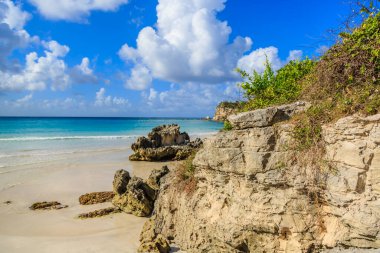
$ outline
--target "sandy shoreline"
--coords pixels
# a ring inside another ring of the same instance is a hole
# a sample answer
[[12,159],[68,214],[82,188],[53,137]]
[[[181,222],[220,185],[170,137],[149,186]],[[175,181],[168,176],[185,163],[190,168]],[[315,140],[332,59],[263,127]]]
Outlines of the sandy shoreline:
[[[71,154],[63,161],[44,163],[37,166],[21,166],[14,168],[12,172],[0,175],[0,247],[2,252],[132,252],[136,252],[140,231],[146,219],[122,213],[94,219],[82,220],[75,218],[78,214],[110,206],[111,204],[107,203],[90,206],[79,206],[78,197],[82,194],[97,191],[112,191],[112,182],[115,171],[119,169],[127,169],[134,175],[146,178],[152,169],[159,168],[166,164],[173,166],[173,163],[159,163],[131,162],[127,160],[131,150],[120,150],[100,153],[90,157],[83,155]],[[36,201],[57,201],[70,206],[66,209],[47,211],[32,211],[27,208]],[[9,205],[3,202],[12,201]]]

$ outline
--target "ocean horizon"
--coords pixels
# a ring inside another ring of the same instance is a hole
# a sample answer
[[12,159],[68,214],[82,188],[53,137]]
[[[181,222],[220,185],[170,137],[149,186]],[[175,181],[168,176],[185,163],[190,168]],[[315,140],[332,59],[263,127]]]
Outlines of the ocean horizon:
[[222,127],[222,123],[204,120],[197,118],[125,117],[0,117],[0,173],[8,172],[12,168],[22,165],[30,165],[59,160],[67,159],[68,155],[73,154],[85,154],[90,156],[102,152],[109,152],[113,150],[128,150],[136,138],[140,136],[145,136],[155,127],[160,125],[177,124],[181,126],[181,131],[185,131],[192,137],[198,137],[205,136],[218,132]]

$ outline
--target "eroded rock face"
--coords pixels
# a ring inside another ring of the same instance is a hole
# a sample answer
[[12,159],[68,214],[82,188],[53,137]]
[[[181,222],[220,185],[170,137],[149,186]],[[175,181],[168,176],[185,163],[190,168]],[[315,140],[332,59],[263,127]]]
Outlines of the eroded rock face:
[[136,142],[132,144],[132,149],[135,153],[128,158],[133,161],[155,161],[178,160],[182,160],[187,158],[192,153],[194,149],[198,148],[202,145],[202,141],[199,138],[192,142],[190,142],[190,136],[185,132],[181,133],[179,125],[165,125],[154,128],[152,130],[148,135],[148,137],[139,137]]
[[120,170],[116,172],[114,179],[113,186],[115,195],[112,200],[113,205],[125,212],[136,216],[143,217],[149,216],[152,212],[159,187],[161,178],[165,176],[169,171],[166,165],[162,169],[158,170],[154,170],[149,177],[146,182],[142,179],[137,177],[130,177],[128,172],[124,170]]
[[[236,130],[220,133],[206,140],[203,147],[197,154],[193,163],[196,168],[197,188],[192,195],[178,191],[177,187],[172,183],[176,173],[169,173],[161,183],[160,192],[155,205],[155,219],[154,228],[155,234],[161,234],[166,238],[172,238],[181,249],[191,252],[317,252],[321,249],[334,249],[338,252],[349,247],[360,250],[380,249],[380,115],[364,118],[356,116],[344,118],[333,124],[323,127],[323,137],[326,143],[326,159],[335,165],[335,169],[327,174],[326,184],[318,202],[309,194],[310,175],[314,172],[295,164],[289,165],[288,161],[298,153],[290,148],[293,125],[289,124],[272,124],[293,114],[301,107],[292,105],[284,108],[296,108],[283,110],[284,107],[267,110],[268,116],[263,115],[263,110],[251,112],[251,117],[244,115],[237,116],[235,122]],[[278,110],[283,116],[277,118]]]
[[145,222],[145,223],[142,231],[140,235],[140,247],[138,248],[138,252],[141,253],[169,253],[170,251],[170,246],[168,241],[162,234],[158,234],[154,231],[155,227],[155,220],[156,219],[152,218]]
[[118,170],[115,174],[113,184],[113,192],[120,195],[124,193],[125,193],[128,184],[131,178],[129,172],[125,170]]
[[221,102],[216,108],[215,114],[213,118],[214,121],[225,121],[230,115],[237,114],[238,112],[239,102]]

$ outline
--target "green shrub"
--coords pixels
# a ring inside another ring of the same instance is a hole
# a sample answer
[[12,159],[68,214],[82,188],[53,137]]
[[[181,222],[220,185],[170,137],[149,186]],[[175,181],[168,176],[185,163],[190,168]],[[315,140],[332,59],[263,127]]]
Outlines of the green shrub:
[[229,121],[227,120],[223,122],[225,123],[224,124],[223,131],[229,131],[233,129],[233,127]]
[[241,108],[241,106],[243,102],[239,101],[233,102],[226,101],[224,101],[220,103],[219,104],[217,107],[229,108],[232,109],[237,109]]
[[312,70],[315,65],[315,61],[308,59],[301,61],[291,61],[275,73],[267,59],[264,72],[260,74],[256,71],[251,75],[241,69],[237,69],[244,80],[240,85],[244,92],[244,94],[249,101],[245,104],[244,109],[245,111],[267,107],[273,105],[282,104],[292,102],[298,99],[301,93],[302,87],[300,80],[308,74]]

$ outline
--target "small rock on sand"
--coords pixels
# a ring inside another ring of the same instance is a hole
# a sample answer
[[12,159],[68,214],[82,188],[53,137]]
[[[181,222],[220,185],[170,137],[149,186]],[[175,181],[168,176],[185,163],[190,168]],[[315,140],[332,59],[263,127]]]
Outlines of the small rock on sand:
[[111,191],[107,192],[98,192],[88,193],[80,196],[79,199],[79,203],[82,205],[89,205],[107,202],[111,201],[114,196],[114,193]]
[[63,205],[60,203],[56,201],[49,202],[43,201],[45,202],[37,202],[33,204],[33,205],[29,207],[32,210],[48,210],[57,209],[55,210],[66,208],[69,206],[67,205]]
[[122,211],[119,209],[114,207],[110,207],[108,208],[107,208],[96,210],[92,212],[79,214],[78,217],[79,218],[83,219],[92,218],[100,217],[115,213],[119,213]]

